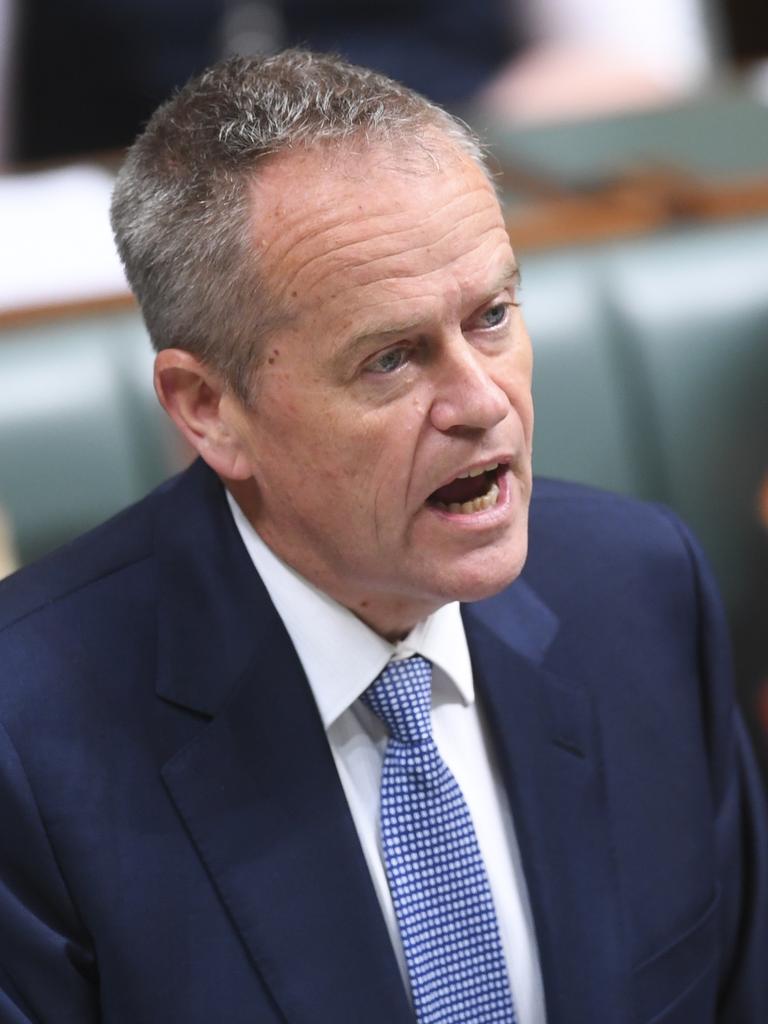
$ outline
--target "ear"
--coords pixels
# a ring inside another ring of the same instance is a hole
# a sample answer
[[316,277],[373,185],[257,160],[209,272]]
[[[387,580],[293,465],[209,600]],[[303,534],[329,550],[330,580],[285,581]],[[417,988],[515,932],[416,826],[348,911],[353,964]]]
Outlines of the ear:
[[253,475],[240,435],[236,428],[239,403],[225,387],[218,375],[190,353],[177,349],[167,349],[159,352],[155,358],[154,385],[160,403],[188,442],[219,476],[232,480],[247,479]]

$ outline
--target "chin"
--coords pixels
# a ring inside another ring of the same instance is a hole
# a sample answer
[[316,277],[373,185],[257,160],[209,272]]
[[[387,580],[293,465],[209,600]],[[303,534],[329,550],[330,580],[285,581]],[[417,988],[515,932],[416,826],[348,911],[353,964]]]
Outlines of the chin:
[[447,599],[468,602],[478,601],[495,595],[511,584],[521,574],[527,555],[527,537],[525,542],[515,544],[513,549],[500,556],[488,552],[474,564],[462,566],[449,586],[451,593]]

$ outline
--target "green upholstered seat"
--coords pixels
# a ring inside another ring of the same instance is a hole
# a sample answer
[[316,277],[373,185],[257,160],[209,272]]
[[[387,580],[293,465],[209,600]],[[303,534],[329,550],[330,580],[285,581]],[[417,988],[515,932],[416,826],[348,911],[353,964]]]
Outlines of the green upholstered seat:
[[691,229],[624,247],[610,262],[607,284],[620,326],[618,337],[626,352],[625,377],[632,380],[635,399],[632,411],[634,446],[647,471],[645,491],[667,502],[692,524],[714,562],[726,600],[731,608],[741,604],[757,551],[768,539],[757,517],[757,493],[768,468],[768,221],[705,229]]
[[151,406],[151,355],[146,334],[137,313],[125,313],[41,322],[0,333],[0,503],[9,515],[21,560],[28,561],[95,524],[138,497],[169,473],[174,463],[173,443],[161,411]]
[[691,229],[629,242],[535,256],[524,263],[524,309],[534,344],[536,411],[535,464],[538,472],[590,483],[668,503],[694,526],[713,561],[729,604],[739,601],[757,547],[766,541],[756,515],[756,494],[768,467],[768,220],[720,227]]
[[615,326],[611,321],[603,285],[604,271],[599,250],[575,249],[527,257],[522,263],[522,307],[534,348],[534,395],[536,415],[534,438],[534,466],[537,473],[583,482],[626,493],[636,493],[639,487],[625,414],[626,386],[616,358]]

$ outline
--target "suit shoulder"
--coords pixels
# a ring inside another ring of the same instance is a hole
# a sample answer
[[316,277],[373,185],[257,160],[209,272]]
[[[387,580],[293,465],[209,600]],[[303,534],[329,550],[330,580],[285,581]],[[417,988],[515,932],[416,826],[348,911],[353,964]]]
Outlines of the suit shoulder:
[[688,530],[674,512],[665,506],[586,485],[544,478],[536,478],[531,506],[531,525],[534,535],[554,531],[572,543],[575,538],[600,547],[613,541],[632,539],[639,544],[663,542],[664,538],[678,548],[683,537],[688,537]]
[[590,485],[545,477],[535,477],[532,501],[534,505],[543,507],[560,504],[588,504],[608,511],[612,509],[616,511],[622,508],[638,510],[645,510],[658,507],[643,500]]
[[22,620],[42,609],[64,600],[99,581],[123,571],[150,556],[153,548],[153,524],[157,507],[166,491],[174,484],[175,478],[166,482],[144,498],[98,526],[0,582],[0,634]]
[[543,479],[536,481],[530,515],[529,552],[524,574],[531,581],[546,581],[559,588],[564,578],[578,581],[583,592],[597,586],[625,586],[643,581],[653,587],[677,577],[673,590],[683,585],[688,593],[699,577],[709,578],[709,568],[697,542],[676,514],[664,506],[578,484]]

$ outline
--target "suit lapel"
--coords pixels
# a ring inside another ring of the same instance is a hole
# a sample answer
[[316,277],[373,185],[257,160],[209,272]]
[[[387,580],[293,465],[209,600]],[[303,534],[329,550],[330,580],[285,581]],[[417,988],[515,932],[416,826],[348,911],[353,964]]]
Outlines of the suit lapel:
[[547,656],[557,634],[557,620],[522,579],[501,595],[463,609],[479,697],[485,707],[498,754],[520,848],[534,918],[546,999],[548,1024],[570,1024],[574,1021],[607,1020],[619,1024],[625,1020],[627,1000],[620,990],[621,966],[618,961],[622,944],[617,875],[614,861],[596,715],[584,687],[547,669]]
[[[384,1024],[413,1021],[387,932],[323,728],[301,666],[285,630],[243,548],[217,482],[206,469],[194,466],[159,529],[161,608],[158,691],[165,699],[214,718],[163,767],[163,779],[232,921],[277,1005],[290,1024],[316,1024],[317,1019]],[[177,513],[200,507],[203,512],[192,522]]]

